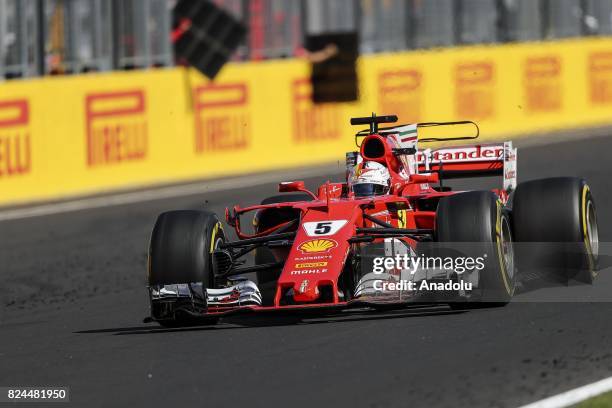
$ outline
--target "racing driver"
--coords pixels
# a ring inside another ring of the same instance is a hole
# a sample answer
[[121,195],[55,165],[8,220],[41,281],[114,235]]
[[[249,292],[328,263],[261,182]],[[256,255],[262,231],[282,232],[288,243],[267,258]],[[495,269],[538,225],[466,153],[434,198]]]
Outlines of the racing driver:
[[389,170],[383,165],[377,162],[372,161],[368,161],[357,166],[361,167],[355,171],[352,182],[352,189],[356,197],[364,197],[384,195],[389,194],[391,180]]

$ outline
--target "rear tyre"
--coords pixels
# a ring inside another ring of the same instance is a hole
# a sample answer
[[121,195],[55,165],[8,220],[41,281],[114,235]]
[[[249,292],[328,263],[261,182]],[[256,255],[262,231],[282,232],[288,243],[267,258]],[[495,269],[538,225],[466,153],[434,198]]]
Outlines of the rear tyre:
[[215,214],[203,211],[174,211],[160,214],[151,235],[148,268],[148,283],[150,287],[157,287],[173,285],[187,285],[192,297],[165,300],[151,301],[151,316],[164,326],[174,327],[204,323],[216,322],[216,319],[202,319],[196,314],[206,311],[205,289],[215,286],[212,268],[212,251],[226,240],[222,226]]
[[[260,232],[280,224],[296,218],[300,216],[298,211],[290,209],[270,209],[262,210],[257,216],[257,221],[256,230]],[[262,301],[264,305],[271,305],[275,296],[276,284],[282,271],[279,267],[276,269],[256,272],[259,290],[262,296]],[[261,202],[262,205],[297,202],[304,201],[313,201],[312,197],[308,194],[302,193],[286,194],[269,197],[265,199]],[[255,264],[260,265],[278,262],[271,250],[265,247],[260,247],[255,250]]]
[[519,244],[519,268],[521,272],[525,270],[551,271],[557,279],[567,283],[572,279],[588,284],[592,284],[597,275],[599,244],[597,218],[595,204],[589,187],[583,179],[565,177],[531,181],[522,183],[518,186],[513,199],[513,219],[516,241],[529,244]]
[[481,302],[459,302],[450,306],[460,308],[479,306],[493,307],[506,305],[511,299],[515,290],[515,274],[511,224],[508,212],[504,210],[500,201],[494,193],[486,191],[474,191],[449,196],[441,199],[438,205],[436,217],[436,237],[438,242],[457,243],[479,243],[475,245],[469,245],[460,248],[463,256],[475,258],[483,257],[485,268],[480,271],[479,284],[479,290],[475,297]]

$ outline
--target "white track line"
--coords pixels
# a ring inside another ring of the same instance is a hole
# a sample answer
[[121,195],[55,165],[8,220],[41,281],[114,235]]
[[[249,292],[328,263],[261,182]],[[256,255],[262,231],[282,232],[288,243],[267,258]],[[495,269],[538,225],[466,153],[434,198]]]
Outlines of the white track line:
[[520,407],[521,408],[562,408],[571,406],[596,396],[612,391],[612,377],[604,379],[563,393]]
[[277,172],[273,173],[258,174],[214,181],[203,181],[186,185],[172,186],[139,191],[113,194],[96,197],[71,200],[56,203],[44,204],[0,211],[0,221],[22,219],[92,209],[166,199],[170,198],[217,192],[256,186],[285,180],[321,176],[332,173],[341,173],[342,169],[336,165],[298,170],[288,170],[281,174]]

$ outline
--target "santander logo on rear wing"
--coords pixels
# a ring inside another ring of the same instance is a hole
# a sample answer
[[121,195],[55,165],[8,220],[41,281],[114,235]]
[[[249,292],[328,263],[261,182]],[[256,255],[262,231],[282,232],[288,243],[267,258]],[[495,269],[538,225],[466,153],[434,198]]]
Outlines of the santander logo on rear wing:
[[482,175],[498,174],[503,176],[505,190],[509,191],[516,189],[517,179],[517,149],[513,147],[512,142],[506,142],[502,144],[489,144],[451,147],[436,149],[430,149],[422,150],[417,153],[417,160],[419,173],[440,172],[444,178],[458,178]]

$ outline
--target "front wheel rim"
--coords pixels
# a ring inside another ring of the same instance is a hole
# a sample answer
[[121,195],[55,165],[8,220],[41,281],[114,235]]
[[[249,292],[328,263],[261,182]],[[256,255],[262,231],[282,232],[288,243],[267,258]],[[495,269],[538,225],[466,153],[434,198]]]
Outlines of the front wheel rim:
[[587,228],[586,235],[587,242],[590,248],[591,255],[596,259],[598,257],[599,249],[598,227],[596,219],[596,215],[594,206],[592,200],[589,200],[587,204],[586,219],[586,224]]
[[508,218],[504,216],[501,221],[500,244],[502,260],[506,269],[506,273],[511,280],[514,276],[514,253],[511,230]]

